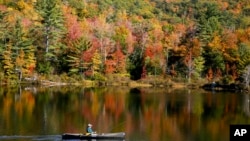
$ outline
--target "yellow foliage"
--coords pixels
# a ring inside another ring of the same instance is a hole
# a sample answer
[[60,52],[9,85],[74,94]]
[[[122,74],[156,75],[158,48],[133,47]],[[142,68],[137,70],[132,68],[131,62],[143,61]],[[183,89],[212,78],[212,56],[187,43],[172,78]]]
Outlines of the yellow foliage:
[[[36,62],[35,55],[33,51],[29,52],[28,52],[26,56],[26,60],[24,65],[25,69],[25,70],[24,74],[27,75],[31,74],[35,68],[36,66]],[[33,48],[32,46],[31,48]]]
[[26,5],[26,4],[23,0],[19,0],[17,3],[17,4],[20,10],[21,8],[21,10],[25,9]]
[[214,50],[218,49],[222,49],[221,38],[217,35],[215,35],[212,41],[208,44],[209,46],[210,47]]
[[24,57],[25,55],[23,50],[21,48],[19,56],[16,58],[16,66],[21,67],[24,65]]
[[93,65],[93,69],[94,73],[96,70],[97,72],[100,71],[100,66],[102,63],[100,53],[99,55],[98,50],[96,50],[92,59]]

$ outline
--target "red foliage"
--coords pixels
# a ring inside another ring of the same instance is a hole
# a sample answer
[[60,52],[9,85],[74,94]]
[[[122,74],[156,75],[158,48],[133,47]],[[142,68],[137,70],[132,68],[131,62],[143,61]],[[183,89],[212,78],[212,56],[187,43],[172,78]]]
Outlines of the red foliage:
[[106,59],[105,66],[105,72],[106,74],[110,74],[114,72],[115,70],[115,64],[116,64],[114,60],[108,59],[107,61]]
[[29,19],[25,18],[23,19],[22,20],[22,24],[24,27],[28,27],[32,25],[32,23]]
[[84,62],[88,62],[88,63],[92,61],[92,56],[93,58],[94,53],[98,48],[99,44],[96,39],[93,39],[92,42],[92,47],[88,49],[88,50],[83,53],[83,56]]
[[161,44],[157,43],[159,44],[155,44],[154,46],[154,50],[156,54],[161,54],[163,52],[163,48]]
[[154,55],[152,47],[147,47],[145,51],[145,57],[150,57],[152,60],[153,55]]
[[75,16],[69,15],[67,17],[67,22],[68,26],[67,24],[68,31],[68,35],[67,35],[70,40],[74,40],[79,39],[82,35],[79,23],[77,22],[77,18]]
[[145,57],[150,57],[151,59],[157,55],[161,55],[163,51],[163,49],[161,45],[160,44],[156,44],[153,46],[148,46],[145,50]]
[[0,11],[6,11],[7,9],[7,7],[3,5],[0,5]]
[[83,73],[85,74],[83,75],[88,76],[92,76],[93,75],[93,71],[90,69],[89,69]]
[[30,66],[28,69],[28,73],[31,74],[34,72],[35,66]]
[[64,13],[66,21],[65,24],[66,22],[67,33],[67,37],[69,41],[79,39],[82,35],[81,27],[77,20],[77,16],[76,16],[72,14],[71,13],[72,9],[68,7],[64,7]]
[[107,59],[105,63],[105,73],[123,72],[125,69],[125,64],[126,66],[125,61],[126,63],[125,58],[125,56],[121,50],[119,44],[118,46],[117,44],[116,49],[114,53],[109,53],[107,57]]

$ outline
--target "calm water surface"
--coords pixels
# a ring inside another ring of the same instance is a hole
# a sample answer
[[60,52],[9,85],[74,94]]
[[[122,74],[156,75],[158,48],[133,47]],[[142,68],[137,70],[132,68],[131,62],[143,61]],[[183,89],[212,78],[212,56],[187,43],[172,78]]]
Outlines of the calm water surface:
[[13,140],[17,141],[36,140],[61,140],[61,134],[68,132],[71,133],[84,133],[87,124],[92,122],[94,130],[99,133],[114,132],[126,132],[126,141],[229,141],[229,124],[250,124],[250,117],[249,94],[239,93],[229,93],[209,92],[201,90],[190,90],[184,89],[180,90],[163,88],[132,88],[125,87],[93,88],[61,87],[46,88],[25,87],[17,88],[0,88],[0,140]]

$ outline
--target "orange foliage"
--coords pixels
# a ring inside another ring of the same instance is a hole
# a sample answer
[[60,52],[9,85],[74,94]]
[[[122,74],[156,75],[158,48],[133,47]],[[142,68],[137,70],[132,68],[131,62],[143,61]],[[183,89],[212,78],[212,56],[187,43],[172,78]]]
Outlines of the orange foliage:
[[116,65],[115,60],[107,59],[105,63],[105,72],[106,74],[110,74],[114,72],[115,72],[115,63]]
[[150,46],[146,48],[145,51],[145,57],[150,57],[152,60],[153,54],[154,56],[153,50],[154,49]]
[[223,37],[222,36],[223,40],[222,38],[223,45],[224,47],[222,48],[235,48],[238,46],[236,45],[238,41],[236,34],[234,33],[230,30],[224,30]]
[[108,54],[107,58],[108,58],[105,63],[106,67],[105,65],[105,71],[108,75],[108,73],[112,73],[116,72],[121,73],[125,72],[126,66],[125,61],[126,63],[125,58],[125,56],[121,50],[118,44],[117,47],[115,51],[116,52],[110,53]]
[[244,30],[241,29],[236,31],[237,36],[239,41],[242,42],[249,42],[250,38],[250,27]]
[[32,75],[35,69],[35,66],[33,65],[32,65],[28,67],[28,72],[29,76],[31,73]]
[[117,72],[121,72],[120,73],[125,71],[125,64],[126,66],[125,62],[126,64],[125,57],[125,56],[121,50],[121,49],[122,48],[118,47],[115,53],[115,57],[114,55],[116,62],[116,66],[117,64],[116,68]]
[[109,111],[114,112],[116,108],[116,104],[114,99],[112,98],[115,98],[111,95],[107,94],[105,96],[105,106],[107,111]]
[[175,31],[178,35],[179,37],[183,35],[186,31],[187,30],[187,26],[183,24],[176,24],[175,27]]
[[219,4],[221,8],[221,10],[225,10],[229,7],[229,3],[227,2],[219,1]]

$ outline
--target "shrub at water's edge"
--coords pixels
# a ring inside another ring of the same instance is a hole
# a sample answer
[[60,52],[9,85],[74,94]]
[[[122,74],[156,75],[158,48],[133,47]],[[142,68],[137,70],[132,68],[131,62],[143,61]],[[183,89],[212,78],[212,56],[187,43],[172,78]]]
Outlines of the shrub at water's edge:
[[[149,76],[142,79],[136,80],[138,81],[131,80],[129,74],[111,74],[104,76],[105,75],[98,74],[92,77],[86,78],[80,75],[70,75],[70,76],[65,73],[64,74],[58,75],[37,75],[30,77],[25,77],[20,80],[16,78],[8,78],[8,79],[4,77],[1,78],[1,85],[16,85],[20,84],[35,85],[55,86],[66,85],[78,85],[86,87],[107,86],[118,86],[139,87],[172,87],[179,88],[188,87],[193,85],[195,84],[187,84],[184,79],[176,79],[178,78],[172,79],[171,77],[153,76]],[[193,82],[196,83],[198,82]]]

